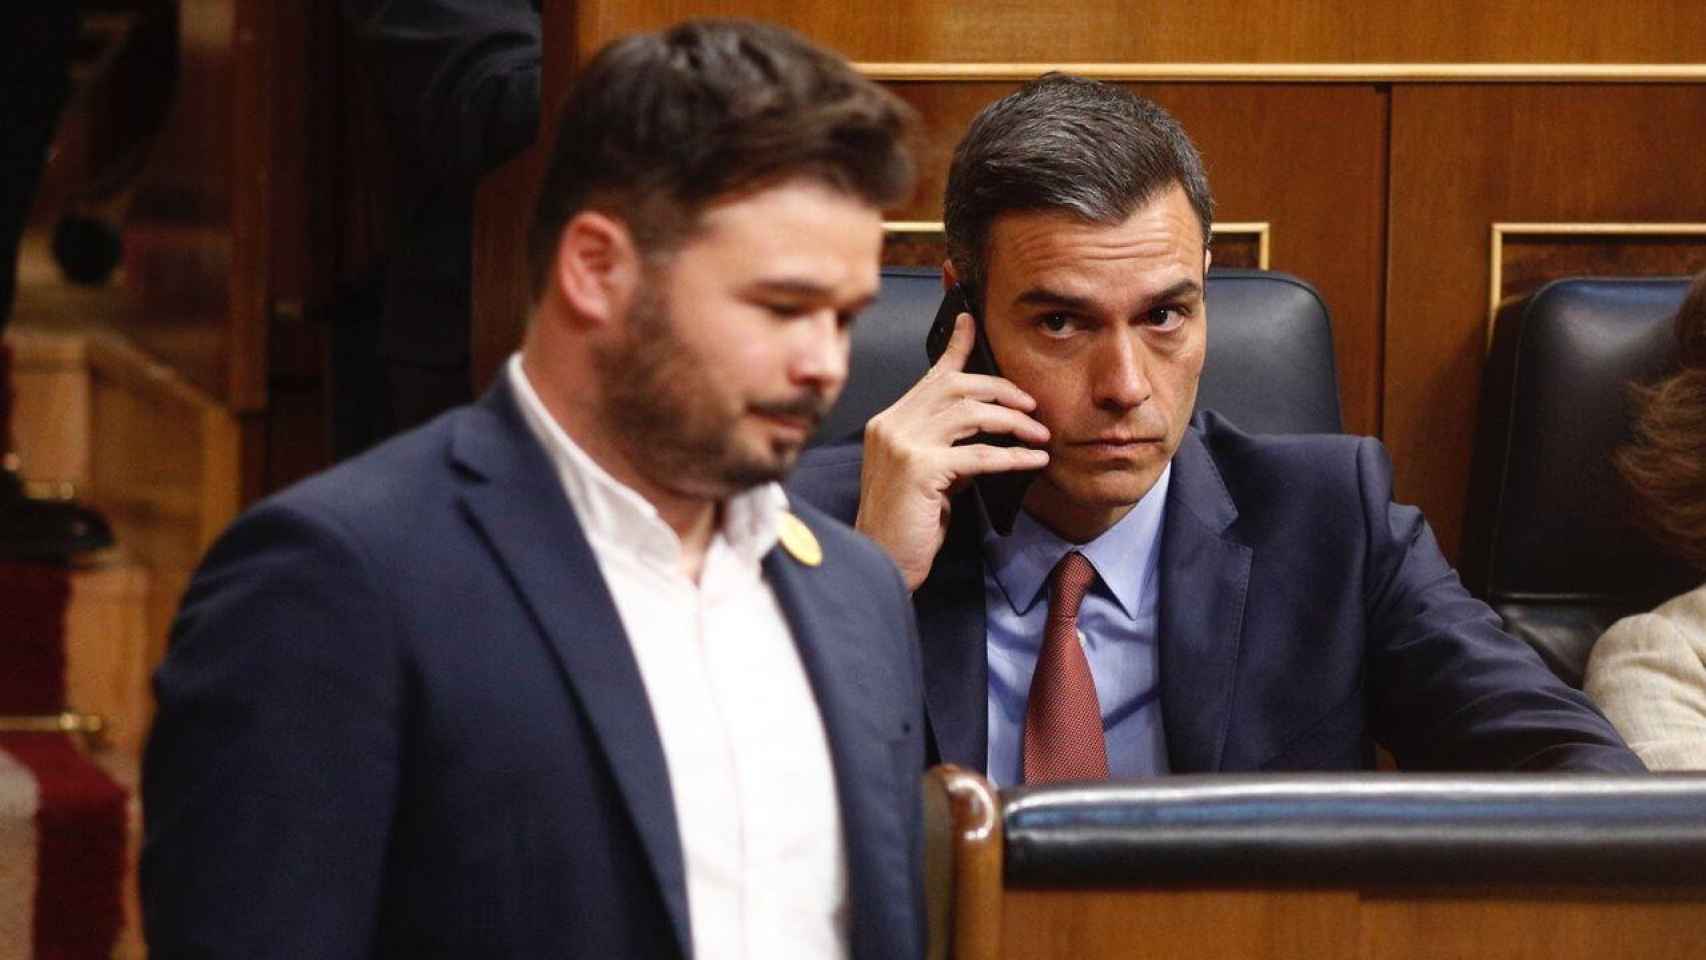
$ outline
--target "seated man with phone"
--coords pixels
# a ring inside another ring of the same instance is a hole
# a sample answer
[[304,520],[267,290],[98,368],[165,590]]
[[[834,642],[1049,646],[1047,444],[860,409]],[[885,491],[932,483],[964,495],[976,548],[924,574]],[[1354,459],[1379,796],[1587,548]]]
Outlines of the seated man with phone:
[[[1390,463],[1377,440],[1350,436],[1249,436],[1210,411],[1190,420],[1205,355],[1205,276],[1210,260],[1212,200],[1200,156],[1176,120],[1155,104],[1111,85],[1052,73],[984,109],[954,153],[945,199],[948,295],[927,340],[934,366],[903,398],[869,421],[858,458],[826,450],[803,461],[793,490],[850,521],[890,552],[913,591],[923,648],[930,757],[985,772],[1000,785],[1191,772],[1369,768],[1378,742],[1405,768],[1441,770],[1564,769],[1637,772],[1644,768],[1602,716],[1463,589],[1417,509],[1392,502]],[[852,470],[860,473],[856,502],[844,494]]]

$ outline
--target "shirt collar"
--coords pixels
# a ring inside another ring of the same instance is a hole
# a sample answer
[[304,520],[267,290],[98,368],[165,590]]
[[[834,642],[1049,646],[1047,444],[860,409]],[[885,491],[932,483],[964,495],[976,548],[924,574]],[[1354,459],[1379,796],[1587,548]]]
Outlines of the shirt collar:
[[1016,615],[1025,616],[1043,596],[1051,572],[1065,554],[1077,549],[1092,563],[1100,581],[1128,617],[1137,617],[1143,585],[1158,559],[1161,525],[1172,470],[1170,462],[1144,497],[1115,525],[1084,545],[1063,540],[1024,511],[1020,511],[1009,536],[997,535],[984,519],[983,549],[985,560]]
[[[614,478],[570,438],[542,403],[527,377],[518,352],[506,363],[506,372],[526,424],[555,465],[566,495],[588,539],[603,546],[616,545],[629,550],[652,562],[672,565],[680,561],[680,539],[645,497]],[[778,483],[766,483],[738,493],[721,503],[718,529],[714,532],[744,563],[757,564],[779,539],[780,516],[786,509],[787,497]]]

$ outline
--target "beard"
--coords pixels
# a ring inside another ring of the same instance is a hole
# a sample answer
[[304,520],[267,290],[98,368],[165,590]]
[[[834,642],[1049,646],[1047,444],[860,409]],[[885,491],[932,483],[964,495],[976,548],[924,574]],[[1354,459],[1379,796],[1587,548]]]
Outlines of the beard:
[[818,390],[808,389],[794,397],[768,402],[745,402],[729,395],[716,374],[677,336],[674,317],[659,277],[644,277],[627,321],[628,334],[619,342],[594,354],[601,381],[604,421],[612,425],[629,452],[631,462],[654,483],[682,495],[721,499],[759,485],[782,480],[797,459],[802,445],[780,441],[743,445],[738,427],[746,411],[813,418],[814,422],[826,415],[831,402]]

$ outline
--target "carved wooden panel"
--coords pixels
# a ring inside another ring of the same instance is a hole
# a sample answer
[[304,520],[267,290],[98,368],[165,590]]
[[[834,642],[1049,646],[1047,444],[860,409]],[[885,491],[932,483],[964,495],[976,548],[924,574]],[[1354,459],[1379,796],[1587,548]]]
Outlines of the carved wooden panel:
[[1667,276],[1690,275],[1706,268],[1706,224],[1587,224],[1583,223],[1529,224],[1493,224],[1489,294],[1489,320],[1495,315],[1499,305],[1528,296],[1552,280],[1576,276]]

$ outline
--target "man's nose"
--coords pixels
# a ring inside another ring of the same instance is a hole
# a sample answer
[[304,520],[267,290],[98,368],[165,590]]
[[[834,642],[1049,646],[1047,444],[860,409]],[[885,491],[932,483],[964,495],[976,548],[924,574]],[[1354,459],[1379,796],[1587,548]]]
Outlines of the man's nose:
[[849,374],[850,328],[843,324],[835,311],[827,308],[814,312],[809,318],[802,318],[796,329],[797,338],[792,351],[790,376],[797,383],[812,385],[830,397],[837,395]]
[[1104,344],[1099,345],[1094,361],[1092,387],[1096,404],[1107,409],[1125,410],[1137,407],[1149,399],[1152,393],[1152,387],[1147,373],[1148,351],[1137,336],[1122,331],[1113,333]]

